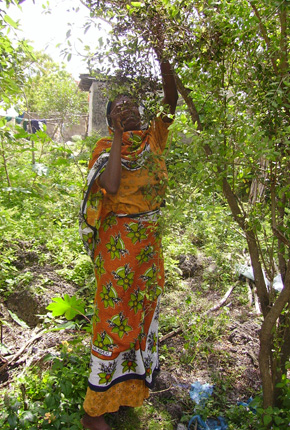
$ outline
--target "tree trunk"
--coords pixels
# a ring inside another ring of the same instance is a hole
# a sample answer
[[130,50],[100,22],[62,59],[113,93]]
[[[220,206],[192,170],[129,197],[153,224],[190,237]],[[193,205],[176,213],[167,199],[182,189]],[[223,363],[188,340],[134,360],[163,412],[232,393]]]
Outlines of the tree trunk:
[[288,302],[286,314],[280,316],[279,321],[278,335],[278,339],[281,339],[281,351],[277,361],[277,368],[274,381],[274,403],[276,407],[282,408],[282,403],[281,399],[283,392],[281,388],[276,386],[282,379],[282,375],[287,375],[286,363],[288,362],[290,355],[290,313],[289,315],[290,307]]
[[[281,291],[274,304],[266,315],[260,331],[260,348],[259,361],[262,381],[263,393],[263,405],[265,409],[270,406],[275,406],[275,402],[276,400],[274,395],[275,385],[277,381],[276,373],[276,369],[273,365],[272,356],[272,350],[274,350],[272,343],[273,336],[272,333],[283,310],[290,300],[290,258],[287,265],[287,270],[283,290]],[[286,357],[288,350],[288,343],[284,351],[285,355],[283,359],[286,360],[290,357]]]
[[3,161],[4,168],[6,176],[8,187],[11,187],[11,183],[8,170],[7,162],[5,154],[5,150],[4,146],[3,141],[1,141],[1,145],[2,149],[1,154]]

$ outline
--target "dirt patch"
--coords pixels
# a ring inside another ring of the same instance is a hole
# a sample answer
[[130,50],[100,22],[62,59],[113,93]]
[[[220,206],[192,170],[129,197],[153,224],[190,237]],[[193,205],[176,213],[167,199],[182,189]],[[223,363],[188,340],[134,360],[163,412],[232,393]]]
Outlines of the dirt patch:
[[56,267],[48,265],[41,266],[37,265],[33,265],[28,269],[24,269],[22,273],[30,273],[32,278],[29,285],[22,286],[20,285],[18,290],[10,294],[5,304],[6,304],[7,308],[16,314],[21,319],[27,323],[30,327],[34,327],[40,322],[40,316],[47,313],[46,307],[51,302],[53,297],[58,296],[62,296],[65,294],[74,295],[77,290],[77,286],[71,282],[66,281],[56,273]]
[[[33,249],[32,243],[21,241],[14,242],[1,244],[12,254],[10,265],[14,268],[11,272],[15,274],[15,278],[19,280],[6,300],[2,299],[0,303],[1,338],[0,365],[0,383],[7,385],[13,380],[14,376],[32,364],[40,364],[43,357],[50,353],[54,353],[61,342],[72,337],[70,332],[45,332],[41,324],[43,316],[47,314],[47,305],[51,302],[53,297],[61,296],[65,294],[74,295],[79,287],[73,283],[65,280],[56,272],[60,267],[51,264],[48,249],[44,246],[38,246],[37,249]],[[42,264],[40,260],[43,253],[46,254],[46,264]]]
[[[45,245],[41,245],[34,249],[32,243],[21,241],[14,242],[4,242],[3,247],[11,252],[11,260],[10,267],[15,279],[17,279],[17,285],[14,285],[12,291],[7,298],[5,302],[1,302],[7,309],[11,311],[32,328],[36,326],[40,321],[40,316],[47,313],[46,307],[55,296],[62,296],[66,293],[70,295],[74,295],[78,287],[74,284],[65,280],[56,273],[60,267],[52,264],[52,259],[48,250]],[[45,263],[42,262],[42,257],[45,253]]]
[[203,268],[203,264],[199,257],[189,254],[186,255],[184,254],[178,256],[178,266],[181,271],[183,278],[193,278],[196,274],[196,272],[202,270]]

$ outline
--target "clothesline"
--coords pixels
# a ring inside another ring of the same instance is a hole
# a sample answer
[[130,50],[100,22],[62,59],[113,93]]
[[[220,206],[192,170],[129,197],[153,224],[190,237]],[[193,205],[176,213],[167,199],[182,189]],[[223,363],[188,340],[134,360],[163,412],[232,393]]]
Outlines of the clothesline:
[[[32,116],[30,117],[29,114],[26,113],[29,117],[25,117],[20,115],[16,117],[14,116],[12,116],[0,114],[0,117],[5,118],[10,118],[10,120],[14,119],[16,120],[20,120],[21,118],[21,122],[25,120],[34,120],[39,121],[43,120],[49,122],[54,122],[56,125],[58,120],[63,120],[63,118],[62,117],[46,118],[36,118]],[[85,114],[78,115],[76,114],[66,117],[69,118],[76,116],[74,117],[86,118],[89,116]]]
[[6,122],[10,122],[13,118],[17,124],[22,125],[22,126],[26,132],[27,131],[33,134],[34,134],[38,131],[42,131],[44,130],[43,125],[45,125],[45,126],[49,124],[54,126],[55,125],[60,125],[56,120],[51,118],[47,119],[37,118],[38,119],[33,118],[25,117],[25,113],[20,116],[16,117],[5,116]]
[[[72,114],[74,115],[69,115],[65,118],[77,117],[83,118],[87,118],[88,116],[88,114],[80,114],[82,115]],[[65,119],[61,117],[48,117],[50,118],[45,118],[46,121],[51,121],[61,120]],[[27,119],[33,119],[37,120],[39,118],[32,117],[32,116],[28,118],[24,118]],[[27,114],[25,115],[31,115],[29,114],[25,113]]]

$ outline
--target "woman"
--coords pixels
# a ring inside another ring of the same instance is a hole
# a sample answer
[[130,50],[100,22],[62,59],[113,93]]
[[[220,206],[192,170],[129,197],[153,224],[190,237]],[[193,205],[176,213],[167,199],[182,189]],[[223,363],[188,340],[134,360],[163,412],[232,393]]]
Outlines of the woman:
[[[89,385],[84,403],[85,414],[81,422],[85,428],[93,430],[110,430],[110,426],[105,422],[104,414],[117,411],[120,406],[139,407],[149,395],[149,387],[152,386],[154,373],[159,369],[157,344],[159,300],[164,285],[164,273],[160,233],[158,227],[158,214],[165,192],[167,176],[165,162],[162,156],[172,119],[165,115],[155,118],[147,130],[141,130],[141,118],[138,107],[129,96],[118,96],[108,107],[108,122],[114,137],[104,138],[97,142],[89,163],[88,190],[82,204],[80,233],[94,263],[97,285],[91,354],[91,372],[89,378]],[[162,103],[168,106],[168,112],[174,115],[178,96],[169,62],[165,61],[160,64],[163,83],[164,98]]]

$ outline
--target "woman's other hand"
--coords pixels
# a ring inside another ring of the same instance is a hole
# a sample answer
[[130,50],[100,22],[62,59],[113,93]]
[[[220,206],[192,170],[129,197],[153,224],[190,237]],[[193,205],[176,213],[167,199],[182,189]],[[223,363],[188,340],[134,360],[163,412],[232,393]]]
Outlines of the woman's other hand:
[[124,105],[119,104],[114,106],[110,114],[110,116],[114,130],[116,131],[118,130],[123,132],[124,130],[124,122],[123,124],[125,110],[123,106]]
[[137,104],[130,98],[126,96],[121,96],[115,100],[112,104],[112,108],[110,114],[111,121],[115,132],[117,131],[121,132],[126,131],[139,130],[141,126],[141,119],[139,110]]

